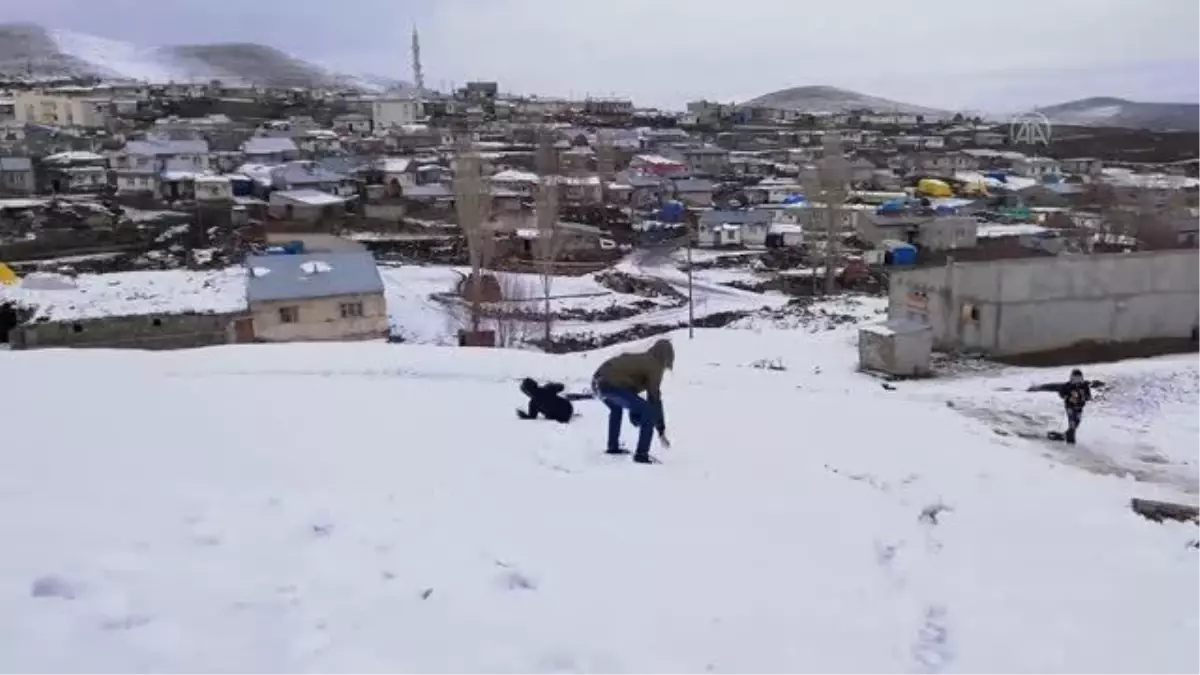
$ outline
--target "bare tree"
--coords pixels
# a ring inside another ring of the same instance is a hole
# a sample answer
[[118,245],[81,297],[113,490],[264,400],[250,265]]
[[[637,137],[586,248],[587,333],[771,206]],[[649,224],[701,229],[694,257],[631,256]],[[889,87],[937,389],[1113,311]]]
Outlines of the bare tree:
[[558,184],[556,172],[556,155],[551,134],[545,129],[540,135],[537,155],[539,176],[535,207],[536,236],[533,248],[535,265],[540,277],[543,299],[543,313],[544,341],[547,346],[552,339],[552,315],[550,303],[556,264],[565,243],[565,234],[558,224],[559,202]]
[[536,315],[536,296],[527,277],[517,274],[501,273],[498,280],[501,291],[502,300],[491,307],[489,314],[496,333],[496,344],[502,347],[514,347],[526,342],[536,333],[536,321],[529,320]]
[[597,130],[596,165],[598,177],[600,181],[600,200],[602,206],[608,204],[608,187],[615,179],[615,166],[616,162],[615,151],[610,134],[604,133],[605,130]]
[[1095,176],[1088,195],[1092,206],[1097,209],[1099,218],[1098,232],[1108,244],[1133,243],[1141,250],[1157,250],[1175,248],[1181,246],[1180,233],[1184,228],[1184,224],[1195,220],[1188,211],[1187,196],[1183,190],[1137,185],[1118,185],[1102,182]]
[[844,156],[840,135],[835,132],[824,134],[823,156],[816,164],[815,168],[805,173],[804,179],[805,189],[809,202],[820,202],[824,208],[826,238],[825,247],[825,292],[830,295],[836,291],[836,274],[842,225],[842,213],[847,194],[847,187],[850,175],[849,163]]
[[470,323],[472,332],[478,332],[482,321],[484,274],[491,262],[495,244],[495,233],[490,225],[491,203],[490,185],[483,174],[482,159],[466,138],[459,138],[456,151],[453,184],[458,222],[466,241],[471,274],[465,286],[470,304]]

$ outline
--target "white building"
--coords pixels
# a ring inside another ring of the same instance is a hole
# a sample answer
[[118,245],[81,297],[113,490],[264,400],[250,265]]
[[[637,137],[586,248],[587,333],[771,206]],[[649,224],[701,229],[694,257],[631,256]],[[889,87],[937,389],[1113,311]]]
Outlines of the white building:
[[378,130],[414,124],[418,122],[424,115],[421,104],[416,98],[407,96],[400,96],[377,99],[372,103],[372,120],[374,129]]
[[220,175],[201,175],[195,177],[195,196],[198,201],[221,201],[233,199],[232,181],[228,176]]
[[711,210],[702,213],[696,230],[697,244],[702,247],[746,246],[757,247],[765,246],[767,238],[772,222],[773,214],[767,210],[754,210],[732,211]]
[[31,91],[18,93],[14,102],[14,112],[16,120],[21,123],[60,126],[69,126],[95,128],[105,128],[111,118],[111,101],[101,98],[55,94]]
[[1062,174],[1062,167],[1059,161],[1048,157],[1035,156],[1033,157],[1025,157],[1013,163],[1013,170],[1017,175],[1032,178],[1040,178],[1046,175]]
[[129,141],[120,152],[112,157],[112,167],[115,171],[117,192],[127,193],[142,192],[157,192],[166,172],[170,171],[176,181],[188,174],[203,174],[211,169],[208,142],[203,140],[170,140],[153,138],[140,141]]

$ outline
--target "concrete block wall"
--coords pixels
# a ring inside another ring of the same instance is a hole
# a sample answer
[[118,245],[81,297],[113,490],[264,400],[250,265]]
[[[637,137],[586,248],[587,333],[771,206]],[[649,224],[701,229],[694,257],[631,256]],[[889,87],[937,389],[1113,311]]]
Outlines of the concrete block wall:
[[1164,338],[1188,338],[1200,320],[1200,257],[1194,250],[992,261],[900,271],[892,275],[888,316],[928,321],[933,328],[938,349],[979,351],[999,356],[1041,352],[1065,348],[1083,342],[1119,343]]

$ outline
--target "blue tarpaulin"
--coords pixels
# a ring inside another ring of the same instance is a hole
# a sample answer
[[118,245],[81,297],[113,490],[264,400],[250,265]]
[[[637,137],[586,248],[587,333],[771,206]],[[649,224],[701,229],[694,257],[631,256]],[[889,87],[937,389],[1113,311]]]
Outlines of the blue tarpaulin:
[[897,243],[888,247],[888,251],[891,255],[892,265],[912,265],[916,264],[917,258],[917,250],[914,246],[904,243]]
[[806,201],[806,199],[803,195],[792,193],[783,199],[782,204],[794,204],[801,203]]
[[676,201],[668,201],[662,207],[659,220],[666,222],[678,222],[682,221],[686,212],[686,208],[683,203]]
[[906,207],[906,200],[902,199],[894,199],[883,202],[876,210],[876,214],[880,214],[895,213],[903,211]]

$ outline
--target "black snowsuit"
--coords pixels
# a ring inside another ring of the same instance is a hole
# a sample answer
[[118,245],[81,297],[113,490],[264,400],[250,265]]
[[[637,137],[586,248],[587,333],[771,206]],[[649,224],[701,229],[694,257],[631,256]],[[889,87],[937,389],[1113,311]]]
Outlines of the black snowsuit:
[[1067,429],[1064,435],[1064,439],[1071,444],[1075,443],[1076,431],[1080,424],[1084,406],[1092,399],[1090,384],[1086,381],[1070,381],[1062,384],[1058,391],[1059,396],[1063,400],[1066,411],[1067,423]]
[[1067,421],[1067,430],[1062,434],[1062,438],[1068,443],[1075,444],[1076,432],[1081,422],[1082,413],[1085,406],[1092,398],[1091,389],[1092,383],[1083,379],[1076,381],[1071,381],[1038,385],[1031,387],[1029,391],[1052,391],[1058,394],[1064,403]]
[[573,406],[570,399],[562,395],[565,386],[559,383],[551,383],[541,386],[534,380],[530,378],[524,378],[520,390],[530,398],[527,411],[517,411],[520,418],[530,420],[537,419],[539,415],[561,423],[568,423],[574,415]]

